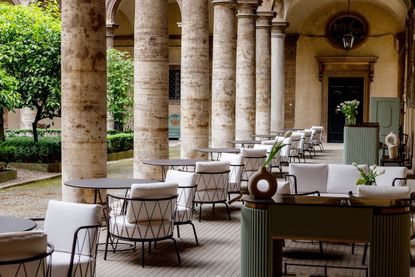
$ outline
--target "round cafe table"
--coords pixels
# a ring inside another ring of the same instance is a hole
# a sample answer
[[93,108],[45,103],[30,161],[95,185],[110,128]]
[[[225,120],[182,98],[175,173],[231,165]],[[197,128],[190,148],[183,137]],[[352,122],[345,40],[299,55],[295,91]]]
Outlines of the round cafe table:
[[237,144],[241,144],[241,147],[244,148],[245,148],[245,145],[249,146],[248,147],[253,145],[256,144],[261,144],[261,141],[259,140],[231,140],[227,142],[232,143],[236,145]]
[[155,166],[160,166],[162,169],[162,181],[164,181],[168,169],[182,168],[187,171],[194,171],[194,168],[196,164],[196,162],[201,161],[205,161],[207,160],[193,159],[157,159],[153,160],[147,160],[143,161],[143,164]]
[[28,219],[16,217],[8,216],[0,216],[0,233],[13,232],[26,231],[33,230],[37,225],[35,221]]
[[[212,147],[214,148],[197,148],[193,150],[195,151],[205,153],[207,153],[210,158],[212,161],[217,160],[219,160],[222,153],[234,153],[236,154],[240,152],[240,149],[236,148],[218,148]],[[215,159],[214,154],[216,154],[216,158]]]

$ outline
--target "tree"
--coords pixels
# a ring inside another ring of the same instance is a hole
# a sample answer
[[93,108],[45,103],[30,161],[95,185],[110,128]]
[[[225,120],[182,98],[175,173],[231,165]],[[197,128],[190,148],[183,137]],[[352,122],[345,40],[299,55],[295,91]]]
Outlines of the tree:
[[134,62],[127,52],[122,52],[112,48],[107,51],[107,104],[108,110],[113,116],[119,130],[123,130],[125,123],[132,117],[133,97],[134,64]]
[[20,99],[20,94],[16,92],[17,86],[17,81],[14,77],[10,76],[0,67],[0,141],[5,141],[3,115],[5,109],[12,110],[17,107],[20,103],[21,97]]
[[60,35],[60,20],[47,10],[44,10],[36,5],[25,6],[19,5],[15,6],[5,3],[0,3],[0,62],[8,74],[16,78],[17,82],[17,90],[20,94],[22,99],[21,106],[36,109],[36,116],[32,124],[34,141],[38,141],[37,125],[40,120],[47,118],[59,117],[61,113],[60,104],[61,89],[60,88],[61,67],[60,44],[61,40]]

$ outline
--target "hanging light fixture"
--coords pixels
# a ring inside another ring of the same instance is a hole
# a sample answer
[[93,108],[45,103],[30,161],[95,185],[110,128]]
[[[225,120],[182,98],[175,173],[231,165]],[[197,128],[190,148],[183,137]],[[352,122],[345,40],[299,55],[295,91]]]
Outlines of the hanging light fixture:
[[[347,50],[352,49],[355,37],[352,32],[351,25],[348,25],[346,30],[344,30],[344,33],[342,39],[343,43],[343,47]],[[350,13],[350,0],[348,0],[347,15],[351,14]]]

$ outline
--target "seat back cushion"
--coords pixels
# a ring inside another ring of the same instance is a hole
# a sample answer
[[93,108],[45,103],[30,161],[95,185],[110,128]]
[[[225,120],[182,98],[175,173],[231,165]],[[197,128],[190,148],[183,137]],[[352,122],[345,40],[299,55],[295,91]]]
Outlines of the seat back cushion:
[[239,183],[242,175],[243,168],[244,162],[244,158],[242,155],[238,154],[226,153],[222,153],[221,157],[221,161],[224,162],[229,162],[230,164],[229,182],[235,184],[235,183]]
[[370,198],[387,199],[406,199],[410,198],[410,194],[411,194],[409,187],[403,186],[398,187],[377,186],[373,186],[359,185],[357,189],[357,196],[360,197]]
[[29,231],[25,232],[20,232],[4,233],[0,234],[0,261],[9,261],[13,260],[29,258],[35,256],[46,253],[47,247],[47,236],[45,232],[39,231]]
[[[55,251],[70,252],[72,251],[72,246],[74,234],[77,229],[82,226],[86,226],[100,224],[102,213],[102,208],[100,205],[92,204],[72,203],[53,200],[49,201],[45,219],[44,230],[48,237],[48,241],[53,244]],[[85,249],[86,252],[89,249]]]
[[[333,193],[346,194],[351,190],[354,194],[357,192],[357,188],[356,181],[361,177],[359,171],[356,167],[352,165],[338,164],[328,164],[327,188],[327,193]],[[368,171],[367,165],[359,165],[364,171]]]
[[180,206],[191,208],[194,196],[195,187],[197,183],[197,174],[193,172],[180,171],[174,170],[168,170],[165,181],[167,183],[177,183],[179,188],[178,189],[178,194],[177,205]]
[[131,199],[144,199],[148,201],[131,200],[127,208],[126,216],[129,223],[154,221],[163,220],[172,220],[172,216],[176,205],[176,199],[160,200],[161,199],[177,196],[178,184],[174,182],[157,182],[159,183],[154,183],[132,184],[130,196]]
[[[393,180],[396,178],[407,178],[407,173],[408,169],[406,167],[386,166],[380,166],[376,167],[375,171],[379,172],[384,169],[384,173],[376,177],[376,185],[379,186],[392,186]],[[400,182],[397,183],[400,184]]]
[[328,164],[311,164],[289,163],[289,175],[295,175],[297,180],[297,193],[304,193],[314,191],[318,191],[322,193],[327,192],[327,186],[326,188],[328,169]]

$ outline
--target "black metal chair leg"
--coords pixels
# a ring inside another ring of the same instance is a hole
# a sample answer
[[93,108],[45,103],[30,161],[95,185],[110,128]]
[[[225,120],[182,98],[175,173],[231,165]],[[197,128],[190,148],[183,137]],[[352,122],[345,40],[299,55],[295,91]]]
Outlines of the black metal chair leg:
[[192,226],[195,238],[196,244],[196,245],[200,245],[199,244],[196,232],[194,224],[191,222],[190,221],[191,226]]
[[200,203],[199,214],[199,222],[201,222],[202,208],[202,203]]
[[227,210],[229,218],[229,220],[231,220],[231,216],[229,207],[227,203],[225,201],[225,203]]
[[355,243],[352,243],[352,255],[356,254],[355,253]]
[[180,238],[180,234],[179,225],[176,225],[177,230],[178,238]]
[[322,241],[319,241],[319,247],[321,256],[322,255],[324,255],[323,248],[323,246]]
[[170,238],[173,240],[177,255],[178,259],[178,263],[179,265],[181,264],[181,260],[177,244],[175,239],[174,238]]
[[149,241],[149,254],[151,254],[151,241]]
[[142,252],[141,250],[142,256],[142,268],[144,268],[144,258],[145,252],[144,254],[145,250],[145,244],[146,243],[142,242]]
[[213,208],[212,213],[214,216],[215,212],[215,203],[213,203]]
[[108,259],[107,258],[108,245],[109,241],[109,236],[111,235],[107,234],[106,242],[105,247],[104,260]]
[[365,265],[366,261],[366,257],[368,248],[368,244],[365,244],[364,246],[364,250],[362,260],[362,265]]

